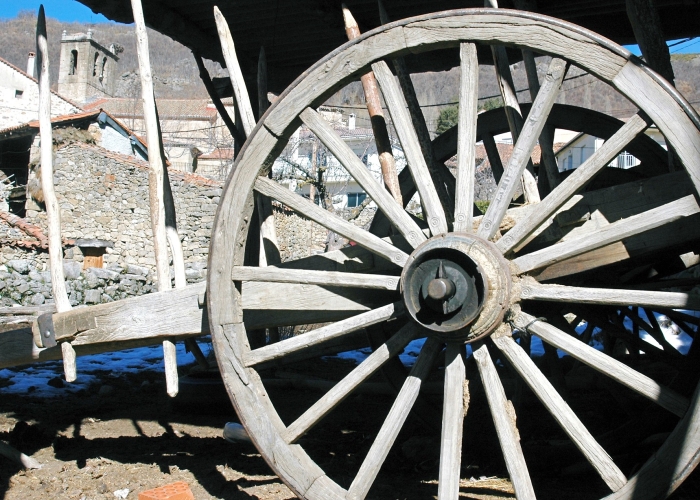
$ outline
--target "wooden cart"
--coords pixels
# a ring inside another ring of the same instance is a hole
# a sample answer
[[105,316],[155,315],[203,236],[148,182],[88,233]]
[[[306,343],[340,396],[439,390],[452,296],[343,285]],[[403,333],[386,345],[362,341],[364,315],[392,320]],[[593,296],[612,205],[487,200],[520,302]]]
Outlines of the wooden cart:
[[[622,47],[587,29],[540,13],[480,7],[424,14],[381,25],[330,52],[295,79],[251,129],[224,188],[211,238],[208,285],[197,285],[45,317],[34,327],[37,345],[69,342],[78,353],[211,333],[224,384],[244,426],[267,463],[301,499],[366,498],[428,378],[437,376],[443,385],[436,495],[441,500],[457,498],[465,478],[461,462],[465,415],[477,404],[487,405],[517,499],[535,498],[536,493],[521,445],[517,415],[502,382],[508,370],[529,387],[606,485],[611,499],[665,498],[687,477],[700,460],[697,343],[683,356],[666,341],[656,313],[663,313],[692,337],[700,322],[684,310],[700,310],[700,296],[687,291],[694,281],[645,279],[640,272],[697,249],[700,238],[700,117],[674,87]],[[557,350],[645,399],[673,423],[673,429],[641,468],[634,470],[619,466],[566,398],[566,378]],[[372,71],[408,163],[397,180],[401,196],[384,189],[315,109],[338,89]],[[268,174],[294,132],[303,122],[369,195],[379,209],[368,230],[356,226],[270,179]],[[397,389],[397,397],[350,481],[338,480],[304,449],[304,438],[364,382],[381,369]],[[282,421],[261,377],[266,368],[313,359],[356,346],[357,332],[367,331],[372,354],[293,421]],[[412,68],[425,68],[460,65],[459,126],[430,142],[406,72]],[[281,264],[270,221],[270,198],[357,245]],[[567,71],[572,64],[611,86],[640,109],[626,124],[590,111],[554,104]],[[607,139],[602,148],[565,179],[551,161],[551,134],[554,127],[575,129]],[[206,42],[214,17],[192,17],[192,27],[177,16],[178,2],[155,17],[156,2],[145,2],[147,21],[208,56],[222,59]],[[484,215],[473,215],[474,143],[483,139],[499,186]],[[479,60],[494,62],[506,107],[477,115]],[[590,185],[625,148],[643,161],[639,181]],[[507,62],[520,56],[529,68],[531,106],[517,104]],[[516,139],[511,158],[503,165],[493,147],[493,135],[509,129]],[[129,20],[121,2],[81,1],[116,20]],[[418,357],[409,371],[396,361],[399,353],[416,339],[425,339]],[[535,186],[527,179],[530,154],[538,140],[543,150],[543,163]],[[547,376],[529,355],[532,335],[545,342]],[[665,135],[670,156],[643,135],[652,123]],[[319,328],[280,340],[278,328],[315,323]],[[663,383],[644,367],[650,358],[675,374]],[[552,56],[545,78],[538,80],[532,54]],[[403,209],[417,191],[423,208],[421,218]],[[570,2],[563,13],[601,7],[595,2]],[[457,177],[448,172],[442,162],[457,153]],[[694,34],[679,12],[675,34]],[[589,346],[595,332],[606,342],[603,351]],[[40,352],[39,359],[61,356],[58,346]],[[526,205],[512,204],[518,186],[523,187]],[[418,407],[416,413],[430,422],[430,408]],[[408,1],[396,11],[423,10]],[[616,3],[607,3],[612,18],[621,12]],[[640,328],[656,340],[657,346],[639,336]],[[244,126],[249,109],[238,99]],[[481,387],[482,399],[470,395],[470,388]],[[230,48],[224,42],[224,55],[231,69]],[[643,33],[654,42],[654,23]],[[223,13],[233,18],[237,8],[231,4]],[[468,384],[469,365],[479,376]],[[355,29],[346,10],[346,27]],[[658,2],[665,13],[671,2]]]

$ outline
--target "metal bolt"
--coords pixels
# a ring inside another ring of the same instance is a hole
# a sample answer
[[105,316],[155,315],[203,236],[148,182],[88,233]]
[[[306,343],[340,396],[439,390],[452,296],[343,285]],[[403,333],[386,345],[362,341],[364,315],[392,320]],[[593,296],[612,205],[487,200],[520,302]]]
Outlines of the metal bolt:
[[446,278],[436,278],[431,280],[428,286],[428,296],[432,299],[438,301],[443,301],[447,300],[453,296],[455,292],[455,286],[453,282]]

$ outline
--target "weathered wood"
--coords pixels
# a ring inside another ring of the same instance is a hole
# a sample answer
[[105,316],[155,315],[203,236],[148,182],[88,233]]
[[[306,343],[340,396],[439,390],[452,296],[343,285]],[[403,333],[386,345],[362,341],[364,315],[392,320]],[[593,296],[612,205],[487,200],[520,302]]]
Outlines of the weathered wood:
[[512,404],[507,399],[500,379],[485,345],[474,351],[474,356],[487,398],[509,475],[518,500],[536,500],[530,477],[520,444],[520,440],[515,421],[515,414]]
[[441,342],[430,336],[426,341],[414,365],[404,383],[361,466],[350,487],[347,496],[348,500],[360,500],[365,498],[403,425],[418,395],[423,381],[427,376],[442,346]]
[[253,350],[244,355],[244,364],[248,367],[279,358],[316,346],[322,343],[351,333],[378,323],[403,315],[403,308],[402,303],[396,303],[387,305],[314,330],[298,336],[291,337],[282,341]]
[[40,469],[42,466],[37,460],[20,452],[6,443],[0,440],[0,455],[1,455],[20,464],[24,467],[28,469]]
[[[560,183],[560,175],[556,157],[553,150],[554,132],[554,127],[546,123],[540,135],[539,141],[541,152],[541,158],[539,176],[539,181],[546,179],[547,189],[546,193],[540,193],[542,196],[546,195]],[[534,102],[539,91],[540,86],[535,59],[533,54],[529,49],[522,50],[524,66],[525,66],[529,90],[532,101]],[[542,186],[542,182],[537,183]]]
[[643,307],[662,308],[675,308],[695,310],[700,310],[700,296],[696,294],[676,292],[667,292],[621,289],[611,289],[580,287],[556,285],[543,285],[529,279],[521,288],[521,298],[528,300],[539,300],[556,302],[590,304],[615,305],[634,305]]
[[455,192],[454,227],[454,232],[473,232],[472,221],[475,185],[475,150],[478,104],[478,76],[479,70],[476,47],[474,44],[462,43],[460,47],[460,79],[458,125],[457,164],[457,184]]
[[483,142],[489,161],[496,183],[499,184],[504,172],[504,167],[496,144],[493,135],[487,133],[482,135]]
[[373,64],[372,68],[379,84],[405,155],[407,163],[421,198],[421,202],[426,210],[426,219],[433,235],[443,234],[448,232],[446,216],[425,159],[420,148],[418,138],[407,110],[407,105],[394,76],[388,66],[383,60]]
[[427,239],[407,212],[403,210],[402,205],[395,200],[374,178],[367,168],[351,149],[319,114],[310,108],[306,108],[300,116],[302,120],[330,151],[349,173],[367,193],[391,222],[414,248]]
[[445,362],[444,400],[443,405],[440,463],[439,467],[438,498],[442,500],[457,500],[459,496],[462,445],[463,425],[463,420],[466,413],[465,400],[466,380],[465,373],[464,356],[465,346],[460,343],[448,343]]
[[240,135],[228,111],[223,104],[216,90],[213,85],[211,78],[205,66],[202,58],[200,54],[196,52],[193,52],[194,59],[198,67],[200,79],[201,79],[209,96],[218,112],[227,129],[234,139],[234,141],[242,143],[245,142],[245,137]]
[[591,156],[541,202],[529,217],[525,218],[495,244],[505,253],[518,249],[526,243],[535,230],[565,204],[569,199],[586,186],[599,171],[607,166],[610,161],[631,141],[648,126],[648,120],[638,113],[626,123]]
[[64,342],[59,345],[61,345],[64,373],[66,381],[70,383],[74,382],[77,378],[76,359],[76,353],[72,345],[68,342]]
[[626,477],[603,448],[601,447],[568,405],[538,368],[529,356],[508,336],[495,336],[493,339],[495,344],[521,376],[570,438],[600,475],[612,491],[618,491],[627,481]]
[[[385,185],[397,203],[401,206],[403,205],[397,170],[384,114],[382,109],[378,86],[374,73],[370,71],[360,77],[376,145],[381,170]],[[360,35],[359,27],[347,6],[342,3],[342,8],[346,34],[349,40],[357,39]]]
[[256,122],[250,101],[236,53],[233,39],[227,22],[223,15],[216,5],[214,7],[214,16],[224,58],[238,107],[246,137],[250,135],[255,126]]
[[54,188],[53,151],[51,116],[51,94],[49,76],[49,58],[45,15],[43,5],[40,5],[37,21],[36,32],[36,65],[38,70],[39,94],[39,107],[38,111],[41,142],[40,147],[41,171],[41,184],[47,217],[49,260],[52,290],[57,310],[61,312],[71,309],[66,290],[63,269],[63,252],[61,236],[61,229],[60,210]]
[[489,206],[477,233],[479,236],[489,239],[495,235],[503,218],[517,187],[517,182],[525,168],[556,98],[569,65],[563,59],[553,58],[550,64],[544,83],[533,104],[525,124],[516,142],[510,159],[499,184],[493,200]]
[[420,333],[421,329],[414,322],[409,322],[403,327],[384,344],[377,349],[330,390],[291,424],[287,427],[282,436],[287,443],[293,443],[307,432],[356,389],[380,368],[392,357],[400,353],[406,346],[413,339]]
[[269,106],[269,101],[267,96],[268,92],[268,76],[266,56],[264,46],[261,46],[258,59],[257,84],[258,106],[258,120],[260,120]]
[[179,390],[178,383],[176,348],[175,344],[170,339],[162,342],[163,350],[164,365],[166,381],[166,392],[171,397],[177,396]]
[[700,212],[700,208],[692,194],[676,201],[615,222],[600,229],[595,233],[578,237],[517,258],[511,261],[517,265],[521,273],[558,263],[575,256],[586,253],[674,221]]
[[256,200],[260,230],[261,245],[260,246],[259,265],[264,266],[275,266],[281,264],[281,254],[276,232],[274,215],[271,200],[268,196],[258,195]]
[[310,219],[327,228],[386,258],[397,265],[403,265],[409,256],[390,244],[362,229],[350,223],[294,193],[288,189],[265,177],[258,177],[255,183],[255,190],[277,200]]
[[663,31],[660,18],[653,0],[626,0],[626,11],[634,33],[635,38],[644,58],[649,66],[664,77],[667,81],[674,85],[674,76],[669,49]]
[[232,272],[232,279],[239,281],[256,281],[306,284],[374,289],[398,290],[399,277],[395,276],[338,272],[295,269],[282,269],[274,267],[235,266]]
[[659,384],[652,379],[644,375],[611,357],[583,343],[551,325],[525,313],[520,313],[515,319],[514,324],[517,328],[525,329],[538,336],[544,341],[566,352],[576,359],[647,398],[676,415],[681,417],[687,412],[690,402],[684,397],[672,390]]

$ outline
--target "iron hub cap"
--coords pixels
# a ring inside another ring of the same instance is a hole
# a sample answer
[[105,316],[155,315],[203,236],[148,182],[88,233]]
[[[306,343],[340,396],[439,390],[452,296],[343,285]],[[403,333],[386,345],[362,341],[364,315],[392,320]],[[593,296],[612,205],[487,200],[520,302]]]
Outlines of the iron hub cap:
[[491,333],[500,323],[509,304],[511,281],[508,264],[493,244],[473,235],[451,233],[434,237],[421,245],[410,255],[401,277],[401,290],[406,308],[413,320],[427,329],[430,333],[446,341],[456,341],[471,342]]

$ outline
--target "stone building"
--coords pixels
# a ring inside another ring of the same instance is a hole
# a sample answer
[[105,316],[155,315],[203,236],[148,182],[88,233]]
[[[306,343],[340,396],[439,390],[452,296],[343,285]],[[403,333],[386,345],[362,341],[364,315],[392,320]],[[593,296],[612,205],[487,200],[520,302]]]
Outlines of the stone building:
[[93,39],[93,32],[89,29],[86,34],[82,33],[68,35],[64,29],[62,36],[59,69],[58,92],[79,103],[84,103],[94,97],[113,97],[115,89],[115,79],[118,60],[117,47],[113,45],[108,49]]
[[[30,53],[27,64],[26,72],[0,58],[0,130],[16,126],[38,119],[38,107],[39,103],[38,82],[35,77],[35,60],[34,53]],[[51,116],[65,115],[82,112],[81,108],[66,97],[56,92],[51,92]]]

